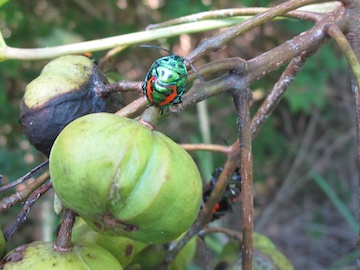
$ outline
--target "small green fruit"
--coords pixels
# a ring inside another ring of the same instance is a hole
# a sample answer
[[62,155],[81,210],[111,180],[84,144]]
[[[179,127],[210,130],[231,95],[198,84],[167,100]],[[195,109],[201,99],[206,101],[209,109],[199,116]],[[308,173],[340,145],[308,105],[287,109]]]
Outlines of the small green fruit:
[[[155,269],[161,265],[165,258],[166,248],[164,245],[149,245],[139,251],[134,257],[130,265],[127,269],[131,270],[135,269],[148,270]],[[187,269],[196,252],[196,248],[197,240],[194,236],[181,250],[177,255],[174,261],[168,265],[168,270],[180,270]],[[174,241],[179,241],[182,237],[181,237]]]
[[[253,263],[253,270],[261,270],[265,269],[274,270],[293,270],[294,268],[288,259],[280,252],[269,238],[264,235],[255,232],[253,238],[254,242]],[[242,258],[241,251],[241,246],[239,241],[234,240],[230,240],[223,248],[220,254],[220,259],[217,267],[223,269],[236,270],[241,269]]]
[[78,213],[92,228],[105,233],[127,237],[144,243],[165,243],[173,240],[189,229],[196,217],[200,207],[202,192],[202,180],[196,165],[188,153],[176,143],[161,133],[153,131],[136,121],[111,114],[101,113],[84,116],[74,121],[64,129],[56,140],[50,155],[50,172],[54,188],[63,204],[68,208]]
[[96,232],[87,225],[81,218],[77,218],[77,220],[73,228],[72,233],[72,241],[78,243],[91,243],[96,244],[100,246],[110,252],[120,263],[125,268],[132,260],[134,252],[135,241],[129,238],[112,236],[108,235],[100,234]]
[[43,69],[40,75],[27,85],[23,99],[20,108],[20,124],[29,140],[36,148],[48,156],[52,145],[58,135],[66,125],[75,119],[86,114],[105,111],[106,103],[104,98],[101,94],[107,83],[107,79],[92,61],[86,57],[78,55],[69,55],[60,57],[48,63]]
[[0,269],[5,270],[46,270],[50,269],[55,270],[68,270],[72,269],[77,270],[91,270],[108,269],[121,270],[123,269],[119,262],[107,251],[99,246],[93,244],[79,245],[74,245],[72,251],[58,251],[53,247],[53,243],[43,242],[34,242],[29,244],[18,247],[4,257],[0,264]]
[[1,259],[5,256],[6,252],[6,241],[1,231],[0,232],[0,259]]

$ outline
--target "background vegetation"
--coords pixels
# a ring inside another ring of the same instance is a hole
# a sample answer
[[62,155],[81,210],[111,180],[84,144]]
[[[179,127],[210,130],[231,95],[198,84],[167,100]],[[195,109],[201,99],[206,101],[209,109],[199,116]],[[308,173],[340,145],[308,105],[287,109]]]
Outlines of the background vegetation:
[[[255,194],[255,229],[271,238],[281,251],[287,256],[297,269],[344,269],[355,262],[355,241],[357,233],[357,219],[355,214],[358,208],[358,179],[354,104],[346,62],[332,40],[310,59],[281,102],[253,142]],[[133,1],[120,0],[116,1],[53,1],[36,0],[32,1],[10,1],[0,8],[0,28],[9,46],[22,48],[52,46],[113,36],[145,29],[148,25],[203,11],[248,6],[273,6],[281,1],[255,1],[215,0],[177,1],[155,0]],[[26,85],[37,76],[47,61],[13,61],[0,62],[0,172],[4,177],[4,182],[16,179],[44,160],[44,156],[28,143],[18,124],[19,106]],[[229,95],[221,95],[207,100],[207,110],[210,121],[210,134],[201,130],[198,105],[159,121],[157,128],[179,143],[199,143],[210,138],[213,144],[232,144],[237,138],[236,114]],[[193,65],[197,66],[218,59],[236,56],[249,59],[273,48],[309,28],[311,24],[296,20],[270,22],[236,38],[224,48],[203,57]],[[142,81],[152,61],[160,57],[161,53],[133,46],[127,49],[106,67],[107,74],[116,80]],[[52,216],[52,196],[48,193],[32,210],[27,222],[15,235],[9,247],[54,236],[58,220]],[[206,32],[159,40],[153,44],[168,48],[183,57],[201,42],[220,30]],[[257,109],[284,69],[279,69],[252,85],[253,95],[252,111]],[[209,179],[213,170],[222,165],[225,159],[222,155],[198,153],[193,155],[199,165],[205,182]],[[240,208],[239,203],[217,225],[240,230],[241,226]],[[208,243],[215,259],[227,238],[213,236]],[[14,220],[21,206],[17,206],[1,217],[0,223],[5,229]],[[200,266],[203,253],[198,251],[198,260],[194,262],[194,269]],[[128,103],[137,95],[127,93],[124,97]],[[106,52],[102,51],[93,54],[99,60]]]

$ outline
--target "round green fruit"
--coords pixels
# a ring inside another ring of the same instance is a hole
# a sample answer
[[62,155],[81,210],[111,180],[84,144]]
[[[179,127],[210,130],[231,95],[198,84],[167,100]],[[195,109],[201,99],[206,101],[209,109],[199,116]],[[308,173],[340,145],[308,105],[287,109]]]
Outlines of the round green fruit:
[[105,98],[102,94],[107,83],[107,79],[90,59],[86,57],[78,55],[69,55],[60,57],[48,63],[43,69],[40,75],[27,85],[23,99],[20,106],[20,124],[29,140],[36,148],[48,156],[52,145],[58,135],[65,126],[75,119],[86,114],[105,111],[106,104]]
[[81,218],[77,218],[74,226],[72,232],[72,241],[78,243],[91,243],[96,244],[100,246],[110,252],[120,263],[125,268],[132,260],[134,254],[135,242],[134,240],[124,237],[119,237],[97,233],[86,224]]
[[184,149],[160,132],[153,131],[136,121],[111,114],[99,113],[85,116],[78,119],[69,124],[56,139],[50,155],[50,172],[55,191],[64,205],[79,214],[92,228],[105,233],[128,237],[141,242],[150,243],[165,243],[175,239],[190,228],[196,217],[199,210],[202,196],[202,180],[196,165],[190,156]]
[[122,270],[123,268],[113,255],[99,246],[92,244],[78,245],[74,245],[71,251],[59,251],[54,248],[53,243],[43,242],[35,242],[18,247],[4,257],[0,264],[0,269],[5,270],[46,270],[50,269],[55,270],[68,270],[72,269],[81,270],[92,270],[107,269]]

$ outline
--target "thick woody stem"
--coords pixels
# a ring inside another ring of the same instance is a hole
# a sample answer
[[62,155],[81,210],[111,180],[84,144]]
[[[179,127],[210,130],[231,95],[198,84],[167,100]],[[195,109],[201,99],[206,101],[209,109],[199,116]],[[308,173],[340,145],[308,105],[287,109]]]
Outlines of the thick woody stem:
[[73,226],[75,221],[76,213],[71,210],[67,209],[61,223],[60,229],[55,243],[54,244],[54,249],[58,251],[68,251],[72,250],[73,245],[71,241],[71,237]]
[[234,93],[233,94],[234,103],[236,108],[239,134],[241,158],[241,166],[242,188],[241,196],[242,202],[242,212],[243,218],[242,233],[243,237],[242,252],[242,269],[247,270],[252,270],[253,250],[253,238],[254,222],[253,193],[253,171],[252,167],[253,163],[252,156],[252,143],[250,113],[250,104],[252,97],[252,93],[249,88],[247,90]]

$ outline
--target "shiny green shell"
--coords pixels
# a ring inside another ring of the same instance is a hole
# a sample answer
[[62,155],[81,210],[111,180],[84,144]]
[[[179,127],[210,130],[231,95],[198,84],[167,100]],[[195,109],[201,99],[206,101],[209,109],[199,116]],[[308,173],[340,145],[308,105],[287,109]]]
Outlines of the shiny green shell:
[[147,98],[147,99],[151,104],[161,108],[167,107],[174,104],[182,102],[182,96],[184,93],[187,80],[187,69],[184,63],[184,59],[182,57],[175,55],[169,55],[161,58],[155,61],[150,68],[146,76],[145,80],[143,84],[143,91]]

